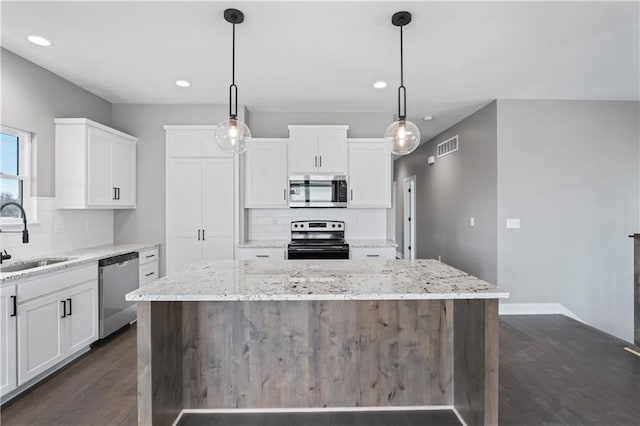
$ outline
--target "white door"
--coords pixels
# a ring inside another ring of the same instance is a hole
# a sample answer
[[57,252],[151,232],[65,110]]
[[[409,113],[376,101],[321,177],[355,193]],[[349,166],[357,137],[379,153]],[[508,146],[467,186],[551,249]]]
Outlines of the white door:
[[173,273],[201,259],[201,251],[202,177],[202,160],[185,158],[170,159],[168,172],[167,189],[169,202],[166,207],[167,215],[167,273]]
[[9,286],[4,288],[0,288],[0,395],[6,395],[17,387],[17,343],[16,330],[17,324],[16,320],[17,308],[15,304],[16,290],[16,286]]
[[18,336],[18,385],[22,384],[38,375],[62,360],[65,356],[65,346],[63,342],[63,317],[65,313],[62,301],[64,300],[62,293],[56,293],[51,295],[34,299],[18,306],[17,332]]
[[216,158],[214,159],[204,159],[202,165],[202,259],[215,260],[233,259],[234,201],[234,166],[232,158]]
[[404,245],[404,259],[416,259],[416,254],[417,250],[416,245],[416,226],[415,222],[416,218],[416,207],[415,203],[416,199],[416,192],[415,188],[416,184],[416,176],[412,176],[404,179],[403,197],[404,203],[403,213]]
[[286,208],[288,204],[288,196],[287,192],[288,186],[287,164],[288,144],[283,142],[256,141],[249,144],[246,156],[245,207],[250,208]]
[[391,169],[391,155],[384,142],[349,143],[349,189],[349,207],[376,207],[387,208],[391,207],[391,186],[392,182]]
[[323,173],[332,174],[347,174],[348,158],[347,136],[345,130],[323,130],[318,132],[318,170]]
[[66,324],[66,334],[68,350],[66,356],[70,355],[86,347],[98,339],[98,285],[97,281],[92,281],[72,288],[66,291],[65,297],[67,313]]
[[318,130],[296,130],[290,132],[291,138],[291,154],[289,158],[289,168],[290,174],[296,174],[317,173],[319,160],[318,155]]
[[117,199],[114,204],[123,207],[134,207],[136,198],[136,189],[135,185],[136,179],[135,173],[136,161],[136,144],[132,141],[127,140],[114,135],[112,147],[112,166],[113,186],[117,188]]
[[110,133],[100,129],[88,127],[88,145],[87,154],[88,168],[87,172],[88,176],[88,205],[93,207],[112,206],[115,202],[115,186],[112,182],[112,143],[114,136]]

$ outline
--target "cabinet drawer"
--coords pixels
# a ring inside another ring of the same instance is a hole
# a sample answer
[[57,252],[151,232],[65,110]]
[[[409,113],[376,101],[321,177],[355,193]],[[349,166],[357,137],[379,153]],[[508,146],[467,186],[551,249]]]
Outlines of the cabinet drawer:
[[285,260],[285,248],[237,248],[237,260]]
[[144,265],[140,265],[139,272],[139,286],[142,287],[158,279],[159,277],[159,264],[156,260],[152,262],[148,262]]
[[17,283],[18,303],[22,303],[28,300],[48,294],[76,285],[90,281],[98,281],[98,262],[88,264],[75,267],[65,268],[48,274],[44,274],[33,278],[28,278]]
[[356,260],[361,260],[366,259],[373,260],[378,259],[387,260],[391,260],[395,258],[395,248],[391,247],[383,247],[373,248],[360,247],[356,248],[351,248],[351,259]]
[[139,252],[139,265],[143,265],[147,263],[153,262],[159,260],[159,249],[157,248],[151,248],[153,249],[149,249],[142,251]]

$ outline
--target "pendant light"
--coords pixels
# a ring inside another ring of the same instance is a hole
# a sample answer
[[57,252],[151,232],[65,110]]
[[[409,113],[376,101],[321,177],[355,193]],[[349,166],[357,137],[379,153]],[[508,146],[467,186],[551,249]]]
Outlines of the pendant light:
[[384,135],[385,140],[393,154],[398,155],[405,155],[414,151],[418,146],[420,142],[420,133],[418,127],[410,121],[406,120],[406,89],[404,85],[403,74],[403,27],[411,22],[411,13],[406,11],[396,12],[392,17],[392,24],[396,26],[400,27],[400,75],[401,73],[400,85],[398,89],[398,119],[388,126]]
[[224,14],[225,20],[233,25],[232,40],[232,83],[229,87],[229,119],[223,121],[218,124],[215,133],[216,142],[222,150],[236,154],[245,152],[247,148],[247,139],[251,137],[251,132],[247,125],[237,118],[238,101],[237,98],[237,87],[235,83],[235,25],[244,22],[244,14],[240,11],[236,9],[225,9]]

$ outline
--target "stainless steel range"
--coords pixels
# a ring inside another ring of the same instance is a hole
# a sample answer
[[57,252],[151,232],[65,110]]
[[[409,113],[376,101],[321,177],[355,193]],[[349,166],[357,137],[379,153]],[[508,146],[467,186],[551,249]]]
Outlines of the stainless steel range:
[[349,245],[344,241],[345,225],[343,221],[293,221],[291,224],[291,241],[288,246],[288,259],[349,259]]

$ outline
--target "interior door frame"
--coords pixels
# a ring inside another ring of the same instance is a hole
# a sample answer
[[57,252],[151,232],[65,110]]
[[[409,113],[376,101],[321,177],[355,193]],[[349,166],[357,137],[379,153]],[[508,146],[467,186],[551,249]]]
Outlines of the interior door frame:
[[416,176],[414,175],[403,179],[403,234],[404,236],[403,241],[404,245],[403,250],[403,259],[410,260],[416,259],[417,246],[416,245]]

